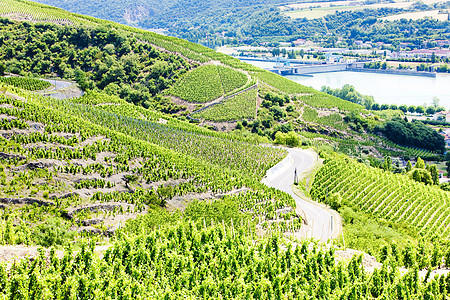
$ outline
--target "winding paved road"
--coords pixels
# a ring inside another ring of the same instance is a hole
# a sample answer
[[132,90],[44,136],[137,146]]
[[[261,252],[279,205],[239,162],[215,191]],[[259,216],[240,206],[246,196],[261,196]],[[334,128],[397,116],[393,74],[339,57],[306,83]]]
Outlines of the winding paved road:
[[299,175],[311,167],[315,161],[315,155],[313,152],[305,150],[292,148],[285,148],[290,153],[285,159],[267,172],[267,176],[263,181],[267,186],[276,188],[289,194],[295,199],[297,206],[296,210],[298,215],[306,215],[306,220],[307,224],[302,231],[302,237],[311,237],[326,242],[328,239],[336,237],[333,233],[333,217],[328,211],[319,206],[305,200],[296,195],[292,190],[292,185],[294,182],[294,174],[296,168],[298,176]]

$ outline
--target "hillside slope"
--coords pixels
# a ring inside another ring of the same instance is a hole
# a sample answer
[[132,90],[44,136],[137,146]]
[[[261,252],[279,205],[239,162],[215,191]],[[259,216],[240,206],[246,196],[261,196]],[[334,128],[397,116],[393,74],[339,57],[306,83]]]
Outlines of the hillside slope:
[[[23,0],[7,7],[15,19],[26,5],[32,23],[17,23],[1,18],[0,65],[8,72],[16,67],[20,76],[5,77],[0,83],[0,244],[40,245],[52,248],[48,252],[41,248],[37,257],[0,264],[0,298],[17,299],[152,299],[206,298],[249,299],[295,298],[316,299],[405,298],[444,299],[450,292],[449,277],[419,279],[417,266],[402,275],[397,266],[409,264],[416,252],[408,248],[387,250],[382,268],[370,274],[362,266],[363,256],[356,256],[337,264],[335,250],[341,247],[338,241],[325,246],[313,241],[300,241],[295,238],[304,225],[295,210],[295,203],[289,195],[260,183],[267,169],[285,157],[287,151],[259,144],[261,137],[237,132],[233,134],[215,131],[187,122],[183,115],[161,113],[177,101],[184,101],[193,107],[202,105],[191,99],[181,99],[184,79],[195,83],[210,75],[216,84],[211,86],[217,102],[224,100],[223,105],[239,104],[243,101],[225,102],[249,91],[254,94],[257,86],[259,113],[272,112],[280,126],[321,126],[318,121],[329,124],[327,129],[338,134],[346,131],[343,112],[351,111],[362,116],[367,112],[362,107],[328,96],[195,44],[45,7],[39,7]],[[49,87],[39,80],[21,76],[52,76],[57,67],[68,78],[74,78],[86,90],[82,98],[58,99],[27,91]],[[450,266],[450,251],[440,251],[440,242],[433,242],[437,251],[424,248],[419,252],[422,268]],[[270,123],[253,120],[252,124],[257,130]],[[95,252],[96,244],[102,244],[102,256]],[[179,91],[178,98],[168,92],[173,88]],[[79,20],[86,20],[90,26],[79,26]],[[291,127],[288,138],[296,135]],[[285,122],[288,112],[292,122]],[[65,21],[68,26],[54,25]],[[304,113],[309,121],[301,120]]]
[[[18,6],[14,6],[15,0],[5,0],[9,4],[2,8],[1,15],[18,19],[25,14],[31,22],[46,21],[56,23],[66,22],[71,28],[58,25],[39,25],[25,26],[21,23],[2,21],[1,33],[10,37],[2,42],[0,58],[5,66],[6,72],[29,76],[49,76],[55,73],[64,79],[75,79],[82,89],[103,91],[111,95],[115,95],[135,104],[165,112],[179,114],[181,118],[213,103],[222,101],[222,97],[231,100],[226,104],[238,107],[241,102],[236,96],[244,90],[253,86],[258,87],[258,95],[255,101],[256,108],[249,108],[248,112],[257,110],[254,120],[252,130],[273,139],[277,129],[264,133],[265,129],[288,122],[292,124],[287,131],[297,130],[316,123],[314,131],[332,132],[337,130],[344,131],[348,128],[342,117],[347,112],[365,112],[362,107],[306,87],[223,54],[218,53],[208,48],[179,39],[160,35],[106,21],[68,13],[64,11],[26,1],[20,1]],[[254,116],[253,112],[241,116],[236,114],[218,116],[208,113],[204,119],[205,123],[221,121],[240,121],[245,116]],[[285,97],[286,101],[270,102],[261,103],[276,94],[275,98]],[[98,24],[97,26],[79,27],[84,24]],[[212,126],[221,129],[221,123]],[[53,13],[58,18],[47,17]],[[235,122],[230,128],[237,127]],[[292,106],[287,105],[291,99]],[[292,115],[288,110],[295,111]],[[326,129],[322,130],[324,124]]]

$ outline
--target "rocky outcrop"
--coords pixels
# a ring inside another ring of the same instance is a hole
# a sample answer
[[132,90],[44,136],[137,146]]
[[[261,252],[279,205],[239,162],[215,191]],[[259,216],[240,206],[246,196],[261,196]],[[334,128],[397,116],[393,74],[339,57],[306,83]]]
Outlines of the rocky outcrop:
[[0,159],[17,159],[22,160],[26,159],[26,157],[22,155],[12,154],[1,152],[0,153]]
[[121,206],[125,211],[129,208],[134,210],[134,205],[123,203],[115,202],[111,202],[113,203],[106,203],[92,204],[80,207],[69,209],[66,214],[67,218],[73,219],[76,214],[83,211],[87,210],[91,212],[106,211],[112,211],[115,209],[119,209]]
[[32,198],[0,198],[0,203],[9,204],[25,204],[29,205],[36,204],[39,206],[51,206],[55,205],[55,203],[50,201],[46,201]]

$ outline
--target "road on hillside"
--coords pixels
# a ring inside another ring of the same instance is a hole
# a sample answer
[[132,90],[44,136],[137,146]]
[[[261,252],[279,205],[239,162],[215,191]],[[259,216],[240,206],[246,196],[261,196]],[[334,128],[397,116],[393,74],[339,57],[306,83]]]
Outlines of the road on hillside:
[[311,237],[326,242],[329,238],[334,238],[333,234],[332,215],[326,210],[299,197],[293,192],[292,187],[296,170],[298,176],[312,166],[315,160],[313,152],[301,149],[287,148],[289,158],[283,163],[274,167],[275,168],[280,167],[275,172],[266,178],[263,182],[270,187],[272,187],[283,191],[289,194],[295,199],[297,207],[296,209],[298,215],[303,215],[302,210],[306,216],[306,220],[307,224],[302,231],[302,237]]

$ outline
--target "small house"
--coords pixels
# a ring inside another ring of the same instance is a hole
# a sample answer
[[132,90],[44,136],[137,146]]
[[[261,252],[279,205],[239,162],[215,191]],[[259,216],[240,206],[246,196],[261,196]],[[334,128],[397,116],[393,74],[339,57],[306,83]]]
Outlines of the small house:
[[433,120],[440,121],[450,122],[450,111],[440,111],[442,112],[438,112],[433,115]]

